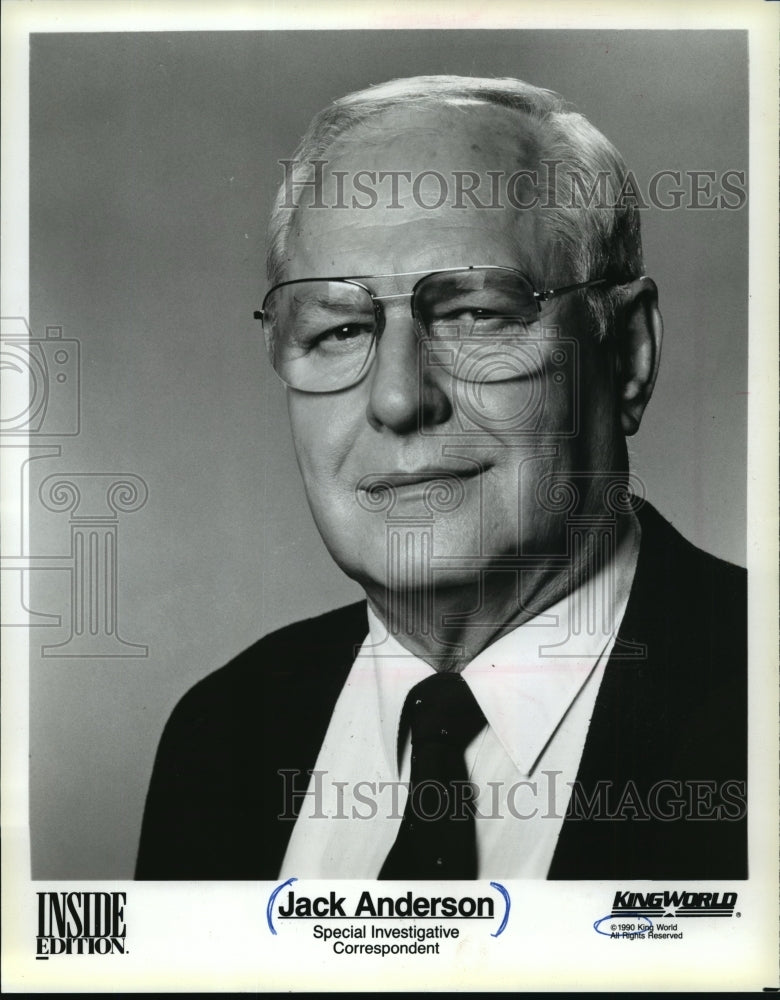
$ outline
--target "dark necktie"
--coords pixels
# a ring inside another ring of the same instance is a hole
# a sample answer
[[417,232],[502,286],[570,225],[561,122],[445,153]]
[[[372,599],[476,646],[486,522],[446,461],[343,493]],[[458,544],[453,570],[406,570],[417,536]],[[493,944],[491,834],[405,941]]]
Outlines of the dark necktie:
[[474,814],[464,756],[465,749],[487,721],[467,684],[460,674],[439,672],[411,688],[404,705],[399,732],[401,740],[410,726],[412,740],[409,796],[397,838],[386,859],[379,875],[379,879],[474,879],[477,875],[476,835]]

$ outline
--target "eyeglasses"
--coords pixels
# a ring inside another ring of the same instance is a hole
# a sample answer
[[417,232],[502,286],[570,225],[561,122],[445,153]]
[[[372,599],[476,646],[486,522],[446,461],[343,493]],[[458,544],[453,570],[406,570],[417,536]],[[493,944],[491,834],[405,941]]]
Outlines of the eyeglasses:
[[[424,347],[435,354],[434,362],[464,381],[500,381],[507,378],[505,366],[472,363],[497,345],[519,345],[529,336],[529,327],[538,320],[543,303],[563,294],[607,282],[605,277],[538,292],[521,272],[508,267],[490,265],[453,268],[430,273],[418,271],[389,275],[371,275],[337,278],[298,279],[277,284],[266,294],[261,309],[253,314],[262,321],[266,345],[274,371],[288,387],[313,394],[340,391],[358,383],[368,372],[385,325],[384,300],[409,298],[416,334]],[[409,292],[377,295],[363,281],[422,275]]]

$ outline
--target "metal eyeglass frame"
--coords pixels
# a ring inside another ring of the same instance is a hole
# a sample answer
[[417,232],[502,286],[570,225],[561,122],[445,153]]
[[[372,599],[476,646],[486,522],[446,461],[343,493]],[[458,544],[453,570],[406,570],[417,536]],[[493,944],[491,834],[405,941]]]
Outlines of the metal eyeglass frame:
[[[372,300],[377,323],[374,340],[384,331],[384,318],[381,302],[386,299],[410,298],[411,318],[415,319],[415,296],[420,285],[429,278],[440,274],[459,273],[475,270],[493,270],[516,274],[531,290],[539,312],[541,312],[542,304],[556,297],[570,292],[608,283],[608,279],[601,278],[545,289],[540,291],[535,289],[532,282],[518,269],[502,265],[471,265],[451,268],[442,268],[431,271],[415,271],[367,275],[310,277],[280,282],[273,286],[264,297],[261,309],[253,311],[254,320],[264,321],[265,306],[271,294],[280,288],[314,281],[331,282],[341,282],[362,288]],[[370,279],[404,277],[411,277],[421,275],[409,292],[376,295],[362,282]],[[361,380],[364,375],[365,362],[354,382],[341,388],[348,388]],[[327,390],[296,390],[318,394],[341,390]],[[289,384],[279,374],[274,367],[276,374],[284,384]],[[372,355],[370,347],[365,361]]]

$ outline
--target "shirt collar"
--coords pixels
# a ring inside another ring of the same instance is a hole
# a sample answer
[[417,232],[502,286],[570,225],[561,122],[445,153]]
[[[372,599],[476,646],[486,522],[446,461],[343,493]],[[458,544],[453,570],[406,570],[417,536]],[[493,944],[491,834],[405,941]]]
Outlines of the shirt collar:
[[[606,650],[610,650],[624,613],[636,566],[641,530],[634,514],[627,517],[626,528],[613,558],[577,588],[550,608],[487,646],[462,672],[494,733],[520,774],[528,775]],[[398,728],[405,698],[413,686],[433,673],[434,668],[405,649],[368,607],[369,635],[359,655],[371,657],[375,680],[377,720],[390,773],[398,775],[397,750]]]

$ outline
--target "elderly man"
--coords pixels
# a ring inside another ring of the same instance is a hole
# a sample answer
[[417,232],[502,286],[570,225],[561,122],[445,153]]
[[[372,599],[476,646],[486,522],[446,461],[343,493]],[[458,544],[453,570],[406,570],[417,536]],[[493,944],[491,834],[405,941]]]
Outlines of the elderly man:
[[313,517],[335,562],[364,588],[368,601],[287,627],[263,639],[187,693],[173,714],[161,742],[147,803],[138,864],[139,878],[272,879],[283,876],[374,878],[746,878],[745,592],[743,572],[694,548],[651,508],[629,470],[625,438],[637,431],[657,374],[662,330],[655,285],[643,275],[639,220],[620,155],[603,136],[555,95],[516,80],[428,77],[396,81],[340,99],[316,117],[286,171],[271,223],[268,291],[259,315],[273,368],[285,383],[297,456]]

